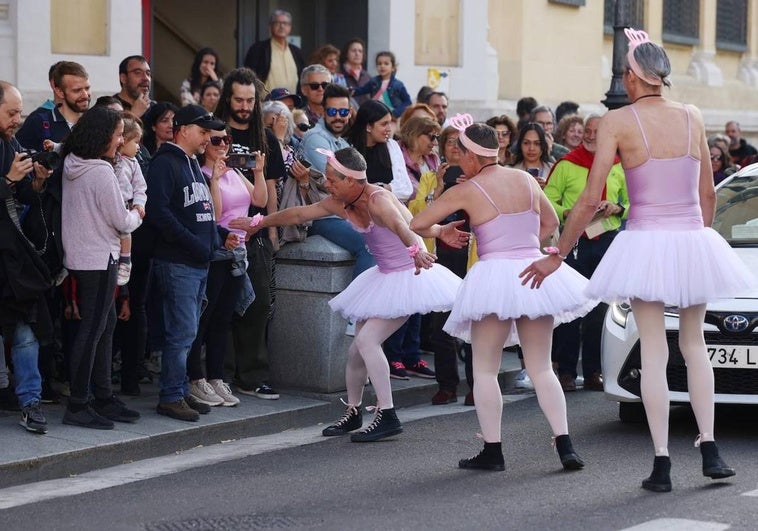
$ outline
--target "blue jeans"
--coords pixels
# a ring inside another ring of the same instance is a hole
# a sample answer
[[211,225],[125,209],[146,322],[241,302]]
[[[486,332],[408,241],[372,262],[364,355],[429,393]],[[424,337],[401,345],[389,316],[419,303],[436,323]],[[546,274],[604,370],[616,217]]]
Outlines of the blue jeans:
[[420,343],[421,321],[421,314],[412,314],[405,323],[388,338],[384,342],[383,346],[385,354],[389,362],[401,361],[405,366],[414,365],[420,361]]
[[353,279],[361,273],[376,264],[375,260],[369,251],[361,234],[356,231],[346,220],[335,217],[314,220],[311,227],[308,232],[309,235],[319,235],[350,252],[357,259],[354,268]]
[[156,335],[161,339],[162,351],[162,368],[159,382],[160,386],[159,401],[165,403],[176,402],[189,395],[187,372],[187,357],[198,330],[208,271],[207,267],[196,267],[154,259],[153,266],[153,275],[156,318],[152,324],[156,329]]
[[19,403],[23,407],[27,406],[33,402],[41,400],[41,378],[38,366],[38,355],[39,345],[34,333],[28,324],[19,322],[15,326],[13,338],[11,344],[11,356],[13,363],[14,373],[16,385],[15,390]]

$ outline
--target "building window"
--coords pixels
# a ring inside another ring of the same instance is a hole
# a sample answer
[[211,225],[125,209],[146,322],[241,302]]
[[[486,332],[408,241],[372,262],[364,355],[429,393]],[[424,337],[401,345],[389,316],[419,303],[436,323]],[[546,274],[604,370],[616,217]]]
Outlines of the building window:
[[[644,29],[644,0],[631,0],[624,4],[629,6],[630,12],[626,16],[630,26],[636,29]],[[604,33],[609,35],[613,34],[613,27],[615,20],[615,7],[617,0],[604,0]]]
[[50,12],[51,26],[50,36],[52,54],[59,54],[108,55],[108,0],[59,0],[50,2]]
[[718,0],[717,6],[716,29],[716,46],[718,49],[742,52],[747,51],[747,30],[748,0]]
[[415,65],[454,66],[460,66],[459,54],[460,16],[460,0],[415,0]]
[[699,43],[699,0],[663,0],[663,41],[680,44],[694,45]]

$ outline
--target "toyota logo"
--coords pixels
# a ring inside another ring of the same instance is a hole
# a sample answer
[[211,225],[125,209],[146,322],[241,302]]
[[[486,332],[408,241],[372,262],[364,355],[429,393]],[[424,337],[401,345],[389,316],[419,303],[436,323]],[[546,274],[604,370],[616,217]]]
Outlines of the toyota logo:
[[749,324],[748,320],[744,315],[730,315],[723,319],[723,324],[725,329],[730,332],[740,332],[744,331],[748,328]]

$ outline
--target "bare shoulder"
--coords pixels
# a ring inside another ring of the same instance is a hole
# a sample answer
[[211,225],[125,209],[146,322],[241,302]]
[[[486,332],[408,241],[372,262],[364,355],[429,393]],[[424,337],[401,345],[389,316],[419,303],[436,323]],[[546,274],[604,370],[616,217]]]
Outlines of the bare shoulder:
[[692,119],[697,123],[701,125],[703,124],[703,118],[701,110],[696,106],[692,104],[685,104],[686,108],[687,108]]

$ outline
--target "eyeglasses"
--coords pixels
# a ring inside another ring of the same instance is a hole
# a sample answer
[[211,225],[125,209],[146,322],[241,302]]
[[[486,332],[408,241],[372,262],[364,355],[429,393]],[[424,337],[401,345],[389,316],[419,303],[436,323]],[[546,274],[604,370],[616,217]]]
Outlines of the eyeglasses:
[[712,161],[715,160],[721,160],[721,156],[719,155],[711,155],[710,158]]
[[445,144],[449,146],[457,145],[458,141],[458,139],[457,137],[455,138],[450,138],[446,140]]
[[214,146],[220,146],[222,143],[226,145],[230,145],[232,141],[232,137],[230,135],[227,135],[223,136],[218,136],[210,137],[209,142]]
[[511,136],[511,132],[509,131],[496,131],[497,137],[501,138],[505,137],[509,137]]
[[305,123],[298,123],[300,124],[296,124],[296,126],[300,131],[305,132],[309,130],[310,130],[310,125]]
[[327,82],[322,82],[318,83],[306,83],[307,86],[312,90],[316,90],[320,89],[325,90],[325,89],[329,83]]
[[137,69],[127,70],[126,74],[137,74],[135,75],[140,76],[144,75],[148,77],[151,77],[151,70],[147,69],[147,70],[139,68],[135,68]]
[[533,122],[536,123],[540,125],[543,129],[546,129],[553,126],[555,124],[551,121],[537,121]]
[[331,107],[326,109],[326,115],[330,117],[335,117],[338,113],[339,116],[344,118],[349,116],[350,112],[350,108],[335,108]]
[[276,20],[271,23],[272,26],[290,26],[291,24],[292,23],[288,21]]
[[432,142],[439,141],[440,135],[438,134],[430,133],[426,133],[426,135]]

